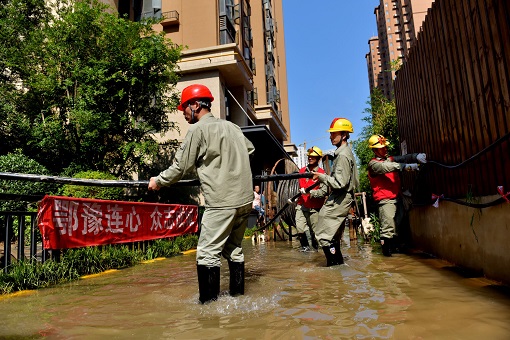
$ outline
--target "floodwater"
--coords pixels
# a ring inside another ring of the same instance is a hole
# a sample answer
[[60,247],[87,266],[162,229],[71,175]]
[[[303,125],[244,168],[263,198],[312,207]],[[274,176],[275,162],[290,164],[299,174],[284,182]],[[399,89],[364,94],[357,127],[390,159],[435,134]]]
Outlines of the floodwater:
[[221,295],[218,301],[205,305],[198,304],[198,290],[194,253],[145,264],[14,297],[0,298],[0,338],[15,339],[124,339],[128,338],[145,339],[510,339],[510,294],[508,288],[483,278],[470,278],[462,275],[446,262],[418,254],[408,255],[398,254],[390,258],[385,258],[369,246],[350,246],[348,236],[341,249],[348,264],[326,268],[323,253],[303,253],[298,251],[298,242],[289,243],[284,241],[255,244],[247,238],[244,243],[246,259],[246,295],[234,298],[228,296],[228,267],[225,261],[222,266]]

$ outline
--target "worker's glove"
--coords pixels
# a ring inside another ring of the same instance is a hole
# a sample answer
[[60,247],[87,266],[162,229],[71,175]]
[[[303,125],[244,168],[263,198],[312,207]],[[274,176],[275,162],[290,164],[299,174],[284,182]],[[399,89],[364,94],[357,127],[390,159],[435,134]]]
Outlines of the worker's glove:
[[405,170],[408,171],[415,171],[419,170],[419,165],[415,163],[409,163],[411,164],[406,164],[404,167]]
[[306,189],[304,188],[300,188],[299,191],[301,194],[307,194]]
[[424,153],[419,153],[416,158],[418,162],[423,164],[426,163],[427,163],[426,156],[426,154]]

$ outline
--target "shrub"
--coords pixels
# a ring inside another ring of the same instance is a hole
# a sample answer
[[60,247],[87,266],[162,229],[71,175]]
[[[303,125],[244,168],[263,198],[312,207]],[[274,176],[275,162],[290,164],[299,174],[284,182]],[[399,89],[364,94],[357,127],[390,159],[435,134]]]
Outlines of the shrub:
[[[6,155],[0,156],[0,172],[4,172],[43,175],[51,175],[51,173],[43,166],[34,160],[18,152],[19,153],[10,153]],[[53,183],[37,182],[22,180],[0,180],[0,192],[5,193],[23,195],[31,195],[52,194],[57,192],[59,186]],[[0,201],[0,210],[5,211],[26,211],[30,202],[17,200],[10,200],[8,201]]]
[[[122,200],[124,192],[122,188],[116,187],[103,187],[79,185],[73,185],[67,184],[62,187],[60,194],[64,196],[83,198],[89,198],[111,200]],[[116,177],[108,173],[97,171],[84,171],[75,174],[73,178],[104,180],[116,180]]]
[[[24,155],[18,151],[18,152],[0,156],[0,171],[3,172],[42,175],[52,175],[44,166]],[[37,182],[22,180],[0,180],[0,192],[5,194],[24,195],[37,195],[52,194],[57,192],[59,186],[53,183]],[[36,211],[35,203],[32,207],[31,205],[33,202],[16,199],[0,200],[0,211]],[[14,226],[9,231],[12,241],[16,240],[18,231],[17,224],[19,223],[16,219]],[[30,233],[30,218],[27,222],[27,227],[25,231],[25,239]],[[5,229],[0,227],[0,239],[5,240]],[[0,226],[5,225],[5,218],[0,216]]]

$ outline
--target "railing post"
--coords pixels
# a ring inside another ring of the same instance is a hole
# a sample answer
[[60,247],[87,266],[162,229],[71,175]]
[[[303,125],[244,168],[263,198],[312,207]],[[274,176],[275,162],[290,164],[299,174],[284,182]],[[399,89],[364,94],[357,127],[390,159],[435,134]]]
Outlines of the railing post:
[[24,260],[24,255],[25,257],[24,246],[25,244],[24,239],[24,235],[26,227],[25,226],[26,218],[25,220],[26,215],[20,214],[18,216],[18,243],[17,260],[20,261]]
[[37,261],[37,238],[36,236],[37,220],[36,216],[32,215],[31,218],[31,223],[30,250],[30,258],[31,260],[36,259]]
[[9,232],[11,228],[10,227],[12,223],[12,217],[9,213],[8,215],[6,215],[5,235],[4,252],[4,272],[7,273],[8,269],[6,269],[10,266],[11,260],[11,249],[10,234]]

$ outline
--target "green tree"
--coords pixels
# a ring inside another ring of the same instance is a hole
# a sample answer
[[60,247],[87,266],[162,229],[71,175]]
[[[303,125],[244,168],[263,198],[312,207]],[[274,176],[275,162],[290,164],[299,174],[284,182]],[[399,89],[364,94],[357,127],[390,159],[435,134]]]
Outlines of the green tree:
[[19,113],[23,111],[23,92],[19,86],[29,72],[33,45],[27,42],[37,40],[36,36],[45,25],[48,18],[48,13],[44,0],[0,0],[0,138],[1,144],[0,153],[4,155],[15,150],[29,140],[30,126],[25,117]]
[[[127,177],[152,162],[160,150],[154,134],[166,132],[176,127],[167,117],[167,112],[176,106],[178,98],[175,88],[178,78],[175,69],[182,49],[173,45],[163,34],[152,31],[153,22],[132,22],[111,13],[115,11],[96,0],[73,1],[65,0],[54,2],[50,10],[43,0],[0,0],[2,4],[0,23],[2,34],[0,38],[1,47],[12,46],[13,51],[0,52],[1,79],[0,90],[0,115],[2,122],[0,133],[1,143],[6,147],[0,152],[5,153],[18,148],[56,174],[70,168],[109,172],[118,177]],[[32,18],[31,13],[37,13],[36,18],[17,31],[17,25],[27,18]],[[171,140],[163,145],[172,145]]]
[[388,100],[377,87],[371,94],[370,99],[367,103],[368,107],[364,111],[366,115],[363,119],[366,123],[361,132],[358,139],[352,143],[359,162],[360,182],[361,190],[366,192],[371,193],[370,185],[367,174],[367,166],[369,162],[373,157],[373,153],[368,144],[368,140],[372,134],[380,134],[386,137],[391,143],[388,148],[389,155],[398,154],[400,149],[399,144],[399,138],[397,124],[396,109],[395,100]]

